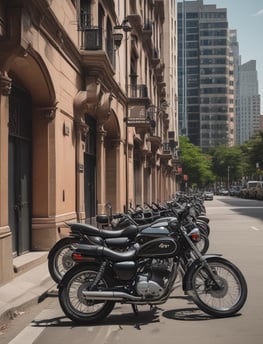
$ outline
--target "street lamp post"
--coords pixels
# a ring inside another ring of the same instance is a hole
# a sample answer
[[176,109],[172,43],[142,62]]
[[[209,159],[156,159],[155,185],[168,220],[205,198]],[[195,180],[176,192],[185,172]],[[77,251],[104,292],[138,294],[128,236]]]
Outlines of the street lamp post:
[[228,166],[227,169],[227,181],[228,185],[227,183],[228,187],[228,191],[230,188],[230,184],[229,186],[230,180],[230,166]]

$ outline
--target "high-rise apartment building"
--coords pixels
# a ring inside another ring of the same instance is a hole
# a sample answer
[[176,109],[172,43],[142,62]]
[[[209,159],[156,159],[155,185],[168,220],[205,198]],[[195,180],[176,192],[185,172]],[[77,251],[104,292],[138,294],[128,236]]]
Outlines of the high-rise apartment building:
[[260,130],[260,96],[258,93],[258,80],[256,66],[256,60],[251,60],[241,65],[241,57],[239,54],[239,46],[237,38],[237,30],[230,30],[229,33],[231,54],[233,55],[234,70],[235,108],[235,144],[242,144],[251,138],[252,135],[256,133],[256,131]]
[[222,144],[232,145],[234,141],[234,84],[233,57],[230,52],[227,13],[225,8],[220,9],[213,5],[204,5],[202,0],[195,1],[185,1],[178,3],[178,84],[179,130],[180,134],[188,136],[191,142],[206,151],[210,148]]
[[237,106],[237,127],[236,140],[237,144],[242,144],[251,138],[260,128],[260,96],[258,92],[258,80],[255,60],[251,60],[239,66],[239,73],[238,77],[239,83]]

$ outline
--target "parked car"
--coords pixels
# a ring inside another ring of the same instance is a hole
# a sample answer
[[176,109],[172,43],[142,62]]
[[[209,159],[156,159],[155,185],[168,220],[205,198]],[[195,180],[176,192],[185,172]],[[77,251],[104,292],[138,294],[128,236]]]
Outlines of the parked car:
[[263,181],[248,181],[247,184],[247,194],[248,198],[255,199],[263,199]]
[[256,190],[255,198],[258,199],[263,200],[263,181],[259,181],[257,185]]
[[230,190],[229,192],[231,196],[238,197],[240,196],[241,188],[241,186],[233,186]]
[[239,195],[240,198],[248,198],[248,190],[246,186],[245,186],[241,188]]
[[214,195],[213,192],[209,191],[204,191],[203,196],[205,201],[206,200],[213,200]]
[[218,194],[219,195],[228,195],[229,193],[230,192],[226,189],[223,188],[219,189]]

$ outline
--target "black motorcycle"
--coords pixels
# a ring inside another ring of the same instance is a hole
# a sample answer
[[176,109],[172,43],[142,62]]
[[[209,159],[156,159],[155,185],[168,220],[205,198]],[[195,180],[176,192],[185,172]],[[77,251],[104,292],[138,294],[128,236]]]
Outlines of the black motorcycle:
[[[50,250],[48,256],[48,267],[50,275],[55,282],[59,283],[64,274],[76,264],[72,258],[72,253],[75,246],[80,243],[94,245],[101,245],[117,251],[125,251],[141,238],[138,234],[157,234],[158,236],[169,235],[170,231],[167,229],[169,221],[176,218],[169,216],[164,216],[155,220],[154,222],[140,225],[128,214],[115,214],[114,216],[115,224],[109,229],[101,229],[88,224],[74,223],[67,224],[70,228],[70,235],[58,241]],[[189,232],[193,227],[197,227],[201,230],[200,239],[196,244],[202,253],[206,253],[209,247],[209,240],[207,235],[201,226],[188,215],[184,217],[184,223]],[[103,215],[99,215],[97,218],[97,222],[106,225],[109,221],[107,216]],[[137,215],[141,213],[141,211],[137,211]]]
[[233,263],[218,255],[203,256],[194,243],[194,237],[198,235],[198,230],[194,229],[189,234],[181,222],[185,211],[182,212],[177,219],[169,223],[172,235],[154,238],[145,236],[141,239],[141,244],[137,243],[129,250],[125,252],[116,252],[104,246],[86,245],[78,245],[71,257],[79,263],[66,273],[59,284],[59,302],[66,316],[78,323],[89,324],[103,320],[113,309],[116,302],[132,305],[134,311],[137,311],[137,305],[158,305],[166,302],[174,288],[175,280],[180,269],[184,271],[182,286],[185,293],[191,296],[198,307],[205,312],[215,317],[226,317],[237,313],[243,306],[247,297],[247,286],[246,281],[242,273]]

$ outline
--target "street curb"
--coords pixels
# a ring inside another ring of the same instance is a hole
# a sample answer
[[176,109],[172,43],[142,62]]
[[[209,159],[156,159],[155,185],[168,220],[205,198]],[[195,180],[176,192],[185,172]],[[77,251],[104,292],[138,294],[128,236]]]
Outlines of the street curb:
[[13,281],[4,286],[0,288],[0,326],[4,322],[9,321],[17,317],[20,313],[24,311],[29,307],[40,303],[45,300],[49,293],[56,289],[56,284],[46,272],[46,263],[41,266],[37,267],[13,280]]

